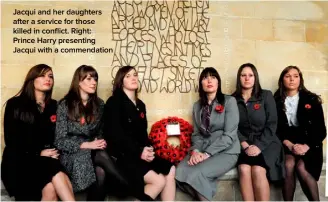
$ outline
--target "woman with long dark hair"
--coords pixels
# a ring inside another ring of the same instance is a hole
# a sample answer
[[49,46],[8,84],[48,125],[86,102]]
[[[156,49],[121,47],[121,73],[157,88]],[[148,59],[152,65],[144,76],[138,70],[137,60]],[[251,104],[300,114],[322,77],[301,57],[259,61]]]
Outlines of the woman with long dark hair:
[[42,64],[38,64],[30,69],[26,76],[24,83],[18,94],[8,100],[6,104],[4,119],[4,133],[6,146],[4,150],[1,166],[1,178],[10,196],[14,196],[16,200],[20,200],[29,201],[27,200],[43,201],[48,200],[55,201],[59,198],[63,201],[71,201],[75,200],[70,181],[60,163],[58,159],[59,153],[53,144],[55,131],[57,102],[51,98],[54,81],[52,69],[48,65]]
[[282,145],[276,135],[277,119],[276,105],[271,91],[262,89],[260,84],[259,77],[256,67],[252,63],[247,63],[240,66],[237,75],[237,81],[236,90],[233,94],[236,98],[238,106],[240,119],[238,129],[238,136],[241,143],[242,151],[239,157],[238,166],[240,186],[243,200],[248,201],[266,201],[270,200],[270,189],[269,180],[274,181],[282,180],[284,176],[283,155]]
[[278,124],[277,133],[283,144],[285,153],[285,159],[286,177],[283,188],[283,196],[285,201],[292,201],[294,195],[296,183],[295,178],[295,172],[297,175],[303,191],[309,200],[320,201],[317,181],[319,180],[322,168],[323,160],[323,154],[322,143],[326,136],[326,128],[324,120],[324,116],[320,97],[305,88],[303,76],[299,68],[295,66],[289,66],[284,69],[280,75],[278,83],[279,88],[275,93],[275,97],[277,105],[278,117]]
[[111,155],[117,158],[117,163],[118,167],[126,177],[133,195],[140,200],[154,200],[160,194],[163,201],[175,201],[175,167],[169,162],[155,155],[154,151],[148,138],[147,128],[146,105],[137,97],[138,85],[138,75],[136,69],[130,66],[124,66],[118,70],[114,80],[113,90],[113,94],[107,101],[105,107],[104,124],[105,122],[104,135],[109,144],[108,151]]
[[182,162],[178,165],[176,177],[179,186],[183,189],[201,200],[211,200],[215,194],[217,189],[217,179],[235,166],[240,152],[240,145],[237,134],[239,115],[235,98],[231,96],[223,94],[221,90],[221,79],[217,71],[211,67],[203,69],[199,79],[199,100],[193,105],[193,119],[194,131],[192,135],[192,145],[190,154],[186,156]]
[[107,145],[106,141],[102,138],[102,119],[104,103],[97,95],[98,73],[92,66],[82,65],[75,71],[68,93],[65,96],[59,103],[57,111],[57,120],[55,144],[62,153],[60,160],[63,165],[66,169],[71,179],[74,192],[88,191],[87,200],[104,200],[106,193],[105,187],[106,173],[108,168],[109,158],[105,150]]

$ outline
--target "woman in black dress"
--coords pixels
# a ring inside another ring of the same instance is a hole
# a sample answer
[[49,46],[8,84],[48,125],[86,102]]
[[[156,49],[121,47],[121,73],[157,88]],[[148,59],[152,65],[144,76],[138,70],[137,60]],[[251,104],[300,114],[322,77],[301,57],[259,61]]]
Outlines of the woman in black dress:
[[[137,98],[138,82],[138,76],[134,67],[129,66],[125,66],[118,71],[114,80],[113,95],[107,101],[105,106],[104,123],[104,135],[109,145],[107,151],[117,158],[117,165],[124,173],[130,185],[134,190],[135,196],[141,200],[153,200],[161,193],[162,200],[169,201],[175,200],[175,167],[169,162],[155,155],[148,138],[147,129],[146,106],[141,100]],[[141,193],[145,193],[146,197],[141,197]]]
[[239,69],[237,75],[237,82],[235,96],[237,101],[240,117],[238,129],[238,134],[242,149],[238,162],[238,166],[240,185],[242,196],[245,201],[268,201],[270,198],[270,191],[269,180],[274,181],[282,180],[284,176],[283,151],[281,143],[279,139],[276,135],[277,121],[277,115],[275,101],[271,91],[262,89],[259,80],[259,76],[256,67],[250,63],[245,63]]
[[283,144],[285,153],[285,158],[286,178],[284,182],[283,193],[284,200],[291,201],[293,200],[296,185],[295,178],[295,172],[297,175],[303,191],[309,200],[319,201],[319,194],[317,181],[319,180],[322,168],[323,160],[323,152],[322,143],[326,136],[326,129],[321,100],[319,96],[309,91],[305,88],[302,74],[299,68],[295,66],[287,66],[282,72],[278,81],[279,88],[275,93],[275,97],[277,105],[278,117],[278,124],[277,133]]
[[74,197],[71,184],[58,159],[59,153],[55,148],[53,144],[56,120],[56,101],[51,98],[54,81],[52,68],[44,64],[40,64],[31,68],[26,77],[23,85],[18,94],[7,101],[4,119],[4,133],[6,146],[3,153],[1,168],[1,178],[10,196],[14,196],[16,200],[57,200],[57,195],[63,201],[74,201]]

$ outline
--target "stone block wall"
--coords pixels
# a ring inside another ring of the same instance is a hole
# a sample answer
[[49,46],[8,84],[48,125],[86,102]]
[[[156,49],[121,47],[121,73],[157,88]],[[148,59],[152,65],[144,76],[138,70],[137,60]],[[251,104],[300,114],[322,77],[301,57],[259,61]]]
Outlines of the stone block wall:
[[[68,90],[74,70],[81,64],[93,65],[99,73],[99,96],[105,100],[111,95],[112,81],[118,66],[126,64],[134,65],[138,67],[141,86],[140,98],[147,104],[147,114],[150,126],[155,122],[168,116],[179,116],[191,122],[192,105],[198,98],[197,89],[198,83],[197,76],[203,67],[212,66],[218,70],[222,78],[222,86],[223,92],[229,94],[233,92],[235,88],[237,70],[240,65],[247,62],[254,63],[258,68],[263,88],[275,91],[277,87],[277,80],[282,69],[289,65],[298,65],[303,72],[307,88],[321,95],[324,101],[323,108],[327,116],[328,81],[328,2],[320,1],[285,2],[271,1],[261,1],[257,2],[235,1],[228,2],[220,1],[89,1],[80,2],[52,1],[47,2],[9,1],[1,1],[1,8],[1,39],[2,43],[1,60],[1,107],[11,97],[18,92],[29,68],[37,63],[45,63],[53,67],[55,78],[54,99],[61,99]],[[65,35],[61,34],[47,35],[41,35],[45,38],[80,38],[84,37],[96,39],[96,47],[113,48],[113,53],[85,54],[46,53],[24,54],[13,53],[14,47],[29,48],[33,47],[40,48],[47,46],[51,48],[83,48],[93,46],[89,44],[13,44],[13,37],[36,38],[40,35],[13,35],[13,28],[28,28],[53,29],[58,27],[63,28],[92,28],[92,34],[78,35]],[[14,9],[32,9],[41,10],[56,9],[69,10],[88,9],[101,10],[103,15],[93,16],[83,16],[79,19],[96,20],[96,25],[14,25],[13,21],[19,18],[26,20],[39,19],[70,19],[75,20],[77,16],[68,15],[54,16],[13,16]],[[165,44],[160,36],[165,36],[169,31],[173,32],[175,42],[160,51],[155,49]],[[171,21],[186,26],[170,30],[168,27],[162,30],[159,26],[168,26]],[[136,24],[128,22],[124,31],[123,20],[133,18]],[[133,36],[129,48],[120,49],[128,44],[124,39]],[[132,27],[144,27],[145,34],[137,33],[137,29]],[[193,29],[193,33],[187,32],[189,24]],[[0,146],[4,147],[3,132],[1,132],[2,142]],[[181,38],[190,42],[194,46],[189,46]],[[185,57],[186,62],[178,60],[181,56]],[[150,16],[156,16],[156,21]],[[136,47],[137,41],[141,47]],[[177,68],[177,61],[181,65]],[[192,21],[198,23],[192,25]],[[169,47],[175,44],[175,48]],[[3,106],[1,114],[3,118]],[[142,14],[146,15],[141,19]]]

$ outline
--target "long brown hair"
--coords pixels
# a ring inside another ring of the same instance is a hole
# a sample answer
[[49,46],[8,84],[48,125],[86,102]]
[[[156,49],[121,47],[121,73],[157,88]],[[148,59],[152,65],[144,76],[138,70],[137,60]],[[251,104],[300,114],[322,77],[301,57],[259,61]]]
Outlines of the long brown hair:
[[[74,121],[78,121],[83,115],[87,123],[91,123],[95,120],[97,115],[99,114],[98,111],[100,105],[99,100],[97,94],[97,88],[95,93],[91,94],[89,94],[89,99],[85,107],[83,104],[82,99],[81,97],[79,83],[85,79],[89,75],[95,79],[97,82],[98,80],[98,74],[96,70],[91,66],[85,65],[81,65],[81,66],[77,68],[73,76],[71,84],[68,93],[65,95],[64,100],[66,100],[67,105],[68,109],[68,118]],[[98,82],[97,85],[98,87]]]
[[[114,77],[113,90],[113,94],[115,94],[119,91],[122,91],[123,89],[123,82],[125,75],[133,69],[137,72],[135,68],[136,67],[128,66],[124,66],[120,68],[116,74],[115,79]],[[135,93],[136,98],[137,98],[138,88],[137,90],[136,88]]]
[[305,87],[304,82],[303,75],[301,71],[297,66],[294,66],[290,65],[292,66],[287,66],[281,73],[278,82],[278,88],[276,92],[274,93],[274,97],[280,99],[280,101],[284,103],[285,100],[287,96],[286,92],[287,90],[285,86],[284,85],[284,77],[290,70],[294,69],[299,72],[298,73],[300,77],[300,83],[298,89],[298,91],[307,93],[316,96],[318,100],[321,104],[322,101],[321,98],[317,95],[311,92]]
[[[25,78],[23,85],[19,91],[14,97],[20,97],[22,100],[23,105],[19,106],[19,108],[15,110],[15,112],[14,117],[19,119],[25,122],[32,123],[34,122],[34,114],[32,110],[34,110],[36,104],[35,91],[34,80],[39,77],[44,76],[48,71],[52,71],[51,67],[45,64],[39,64],[34,66],[33,66],[28,72]],[[52,96],[53,86],[50,90],[45,92],[45,104],[49,103],[50,102]]]

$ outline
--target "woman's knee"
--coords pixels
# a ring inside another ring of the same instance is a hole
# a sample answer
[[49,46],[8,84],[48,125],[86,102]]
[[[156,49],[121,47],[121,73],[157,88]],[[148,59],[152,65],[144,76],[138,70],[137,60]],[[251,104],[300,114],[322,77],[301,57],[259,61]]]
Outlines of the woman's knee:
[[54,186],[53,183],[49,183],[43,188],[42,192],[42,196],[43,200],[52,201],[57,201],[58,199],[56,191]]
[[164,187],[166,183],[166,179],[165,176],[161,175],[162,174],[157,174],[157,173],[151,170],[152,171],[150,171],[145,175],[144,179],[146,184],[152,184],[159,187]]
[[302,174],[307,173],[304,162],[302,161],[304,160],[299,160],[296,165],[295,168],[296,166],[296,171],[298,174]]
[[266,169],[260,166],[252,166],[251,168],[252,176],[258,177],[265,176],[266,176]]
[[250,177],[251,173],[251,166],[246,164],[242,164],[238,166],[238,169],[239,175],[246,176],[244,175],[249,175]]
[[295,159],[294,157],[290,155],[286,155],[285,166],[287,172],[291,172],[294,171],[295,165]]
[[286,161],[285,163],[285,167],[287,171],[293,171],[295,167],[295,162],[291,161]]
[[105,176],[105,172],[103,168],[99,166],[96,166],[95,171],[96,171],[96,175],[99,176]]

